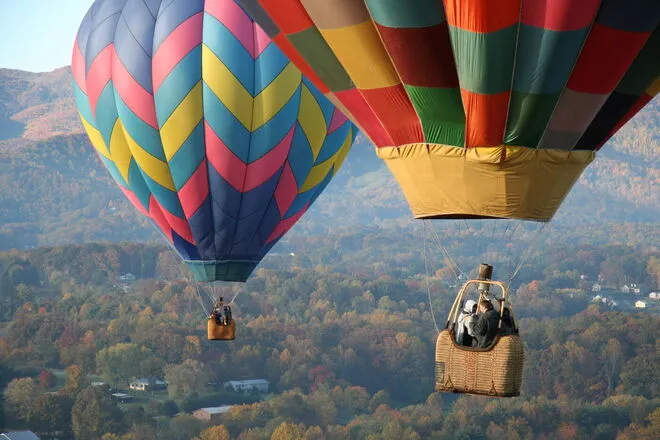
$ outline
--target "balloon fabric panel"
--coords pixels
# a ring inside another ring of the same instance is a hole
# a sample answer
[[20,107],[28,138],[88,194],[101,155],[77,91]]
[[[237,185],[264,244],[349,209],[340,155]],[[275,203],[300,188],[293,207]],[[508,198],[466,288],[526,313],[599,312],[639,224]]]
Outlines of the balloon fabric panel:
[[[267,23],[270,34],[285,52],[304,72],[311,71],[328,91],[328,97],[346,107],[346,112],[380,148],[419,143],[440,144],[466,148],[506,145],[534,148],[596,150],[621,122],[606,101],[646,47],[653,44],[649,37],[660,21],[660,2],[653,0],[633,0],[624,2],[612,0],[504,0],[497,2],[486,0],[420,0],[408,2],[397,0],[339,0],[331,2],[320,0],[239,0],[256,20]],[[649,77],[634,76],[636,90],[647,90],[660,72],[654,70]],[[643,99],[643,92],[638,92],[636,100]]]
[[200,280],[245,281],[262,258],[311,205],[338,170],[351,145],[357,130],[298,70],[234,0],[214,1],[192,0],[96,0],[82,22],[75,43],[72,62],[76,102],[84,126],[97,153],[127,198],[156,224]]

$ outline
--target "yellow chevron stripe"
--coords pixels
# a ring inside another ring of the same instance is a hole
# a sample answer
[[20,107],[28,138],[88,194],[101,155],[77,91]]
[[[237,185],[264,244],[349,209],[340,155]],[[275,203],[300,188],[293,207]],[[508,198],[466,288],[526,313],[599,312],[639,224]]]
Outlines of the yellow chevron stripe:
[[298,116],[298,121],[310,144],[314,160],[317,158],[323,145],[325,139],[327,135],[327,127],[324,115],[316,99],[307,87],[303,83],[301,95],[301,101]]
[[253,107],[254,98],[235,76],[215,54],[206,45],[202,45],[202,77],[204,82],[216,96],[242,124],[248,131],[252,127]]
[[160,185],[172,191],[176,191],[171,176],[169,168],[167,163],[160,160],[153,156],[138,145],[136,141],[124,129],[125,138],[128,144],[130,150],[137,164],[143,173],[144,173]]
[[111,155],[99,130],[98,130],[87,121],[85,119],[80,112],[79,116],[82,122],[84,128],[94,148],[104,157],[112,161]]
[[203,117],[202,90],[202,81],[199,81],[177,107],[160,129],[160,136],[167,162],[178,152],[182,145],[192,133]]
[[265,124],[276,115],[295,93],[301,83],[302,75],[300,71],[290,62],[275,79],[260,93],[254,98],[254,107],[251,131],[255,131]]
[[121,175],[127,183],[129,181],[129,169],[132,158],[132,155],[125,136],[123,126],[120,120],[118,118],[113,128],[110,145],[110,151],[112,155],[112,159]]
[[320,183],[325,178],[334,165],[333,177],[337,173],[341,165],[349,152],[352,142],[351,143],[352,135],[352,128],[348,134],[339,150],[327,160],[313,167],[300,189],[298,193],[302,193],[311,189]]

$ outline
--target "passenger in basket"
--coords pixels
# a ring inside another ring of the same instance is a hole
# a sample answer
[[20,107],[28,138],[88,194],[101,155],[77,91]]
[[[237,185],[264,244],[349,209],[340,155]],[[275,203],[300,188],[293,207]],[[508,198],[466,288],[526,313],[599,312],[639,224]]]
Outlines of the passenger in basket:
[[501,336],[510,335],[515,333],[515,326],[513,318],[508,307],[503,307],[502,321],[499,333]]
[[472,333],[476,339],[478,348],[486,348],[490,346],[494,340],[497,334],[499,321],[499,313],[495,310],[491,301],[484,299],[482,299],[479,304],[478,313],[479,311],[479,317],[469,324]]
[[476,301],[472,300],[467,300],[464,307],[457,320],[456,333],[456,343],[463,346],[473,347],[473,335],[469,327],[471,322],[477,319],[475,315],[477,307]]

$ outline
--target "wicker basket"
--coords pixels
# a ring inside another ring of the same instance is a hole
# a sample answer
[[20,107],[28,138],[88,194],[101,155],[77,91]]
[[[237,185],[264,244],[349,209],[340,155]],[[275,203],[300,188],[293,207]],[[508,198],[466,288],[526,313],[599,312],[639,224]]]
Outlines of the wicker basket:
[[236,323],[233,319],[229,325],[219,325],[214,318],[209,318],[207,324],[208,340],[234,340],[236,332]]
[[436,344],[436,391],[454,392],[506,397],[519,396],[520,392],[524,363],[524,350],[523,341],[517,333],[497,336],[489,348],[476,348],[463,346],[456,343],[451,323],[456,322],[459,306],[464,296],[468,285],[478,283],[492,284],[501,288],[503,296],[503,301],[508,301],[508,293],[506,288],[502,283],[494,281],[470,280],[463,287],[457,296],[449,316],[448,328],[439,333]]
[[505,397],[519,396],[520,392],[524,361],[524,350],[522,341],[519,335],[509,335],[496,338],[492,346],[484,349],[465,347],[456,344],[451,331],[445,330],[438,335],[436,346],[436,391],[458,392]]

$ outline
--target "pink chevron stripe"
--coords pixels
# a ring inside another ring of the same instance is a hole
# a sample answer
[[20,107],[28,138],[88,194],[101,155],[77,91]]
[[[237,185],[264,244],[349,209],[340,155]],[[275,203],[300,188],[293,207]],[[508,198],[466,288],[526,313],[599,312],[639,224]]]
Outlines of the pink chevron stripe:
[[112,78],[114,87],[124,103],[143,121],[155,129],[158,129],[158,125],[154,100],[153,96],[138,83],[127,70],[115,51],[113,51]]
[[72,62],[71,69],[74,80],[78,87],[86,94],[85,69],[85,61],[82,53],[78,44],[77,37],[73,49],[72,58]]
[[192,235],[192,232],[188,223],[186,219],[182,219],[170,213],[167,209],[163,208],[157,200],[153,198],[154,202],[160,209],[164,218],[169,226],[180,236],[192,244],[196,244]]
[[241,43],[254,59],[256,57],[253,24],[251,19],[235,1],[211,1],[205,3],[205,12],[209,14],[215,18],[225,26]]
[[284,216],[287,211],[291,206],[297,195],[298,189],[298,185],[289,163],[287,162],[284,167],[279,181],[274,193],[274,196],[281,216]]
[[149,215],[158,226],[161,230],[168,238],[171,243],[173,241],[172,230],[164,215],[160,206],[152,194],[149,201]]
[[330,125],[328,129],[328,134],[332,133],[342,126],[347,120],[346,116],[340,111],[337,109],[335,109],[332,117]]
[[247,165],[232,152],[216,134],[206,121],[205,122],[206,156],[211,165],[231,186],[240,191],[243,186]]
[[243,192],[249,191],[261,185],[274,175],[282,166],[288,157],[295,129],[294,125],[280,143],[266,154],[248,165],[246,171],[245,181],[243,185]]
[[255,46],[256,52],[254,55],[255,59],[262,54],[265,49],[272,43],[271,39],[261,27],[255,22],[254,24],[255,36]]
[[93,115],[96,116],[96,106],[101,93],[111,79],[112,73],[112,62],[114,49],[114,45],[110,44],[102,50],[94,60],[90,67],[89,71],[86,78],[86,88],[88,97]]
[[137,197],[133,192],[126,188],[120,185],[118,185],[120,189],[128,200],[129,200],[140,213],[146,216],[150,216],[148,211],[143,207],[141,203]]
[[[152,59],[152,76],[154,92],[155,94],[165,79],[176,65],[193,49],[202,43],[202,33],[203,13],[201,12],[190,17],[171,32],[158,48]],[[210,4],[219,3],[234,3],[232,2],[205,2]]]
[[190,178],[178,192],[178,195],[184,212],[187,219],[190,219],[197,211],[207,197],[209,192],[208,182],[207,161],[204,159],[197,169]]
[[279,222],[269,237],[266,241],[266,244],[280,237],[290,230],[294,225],[302,216],[306,212],[310,205],[309,203],[293,216],[283,220]]

